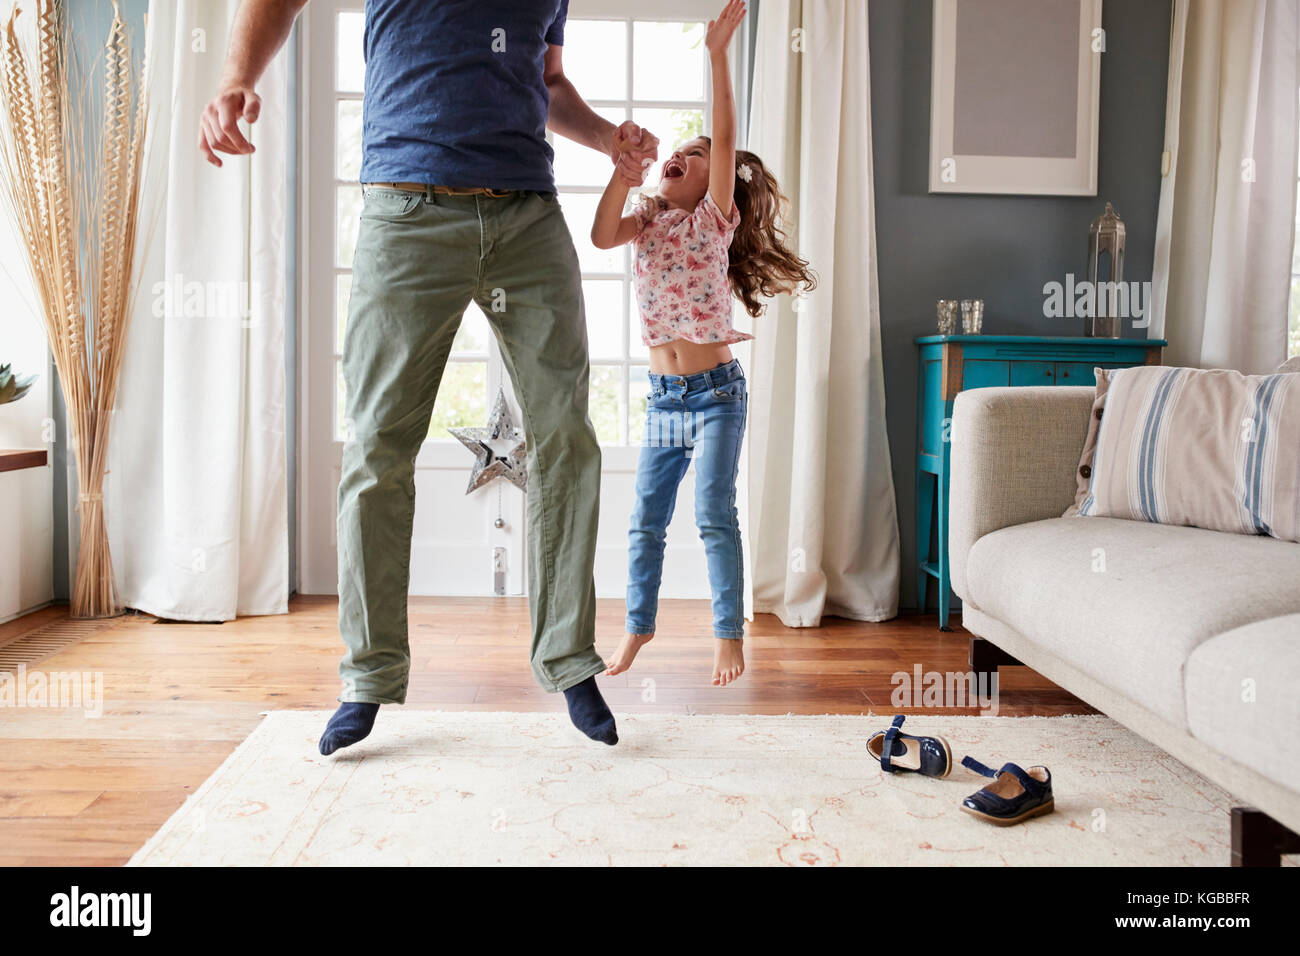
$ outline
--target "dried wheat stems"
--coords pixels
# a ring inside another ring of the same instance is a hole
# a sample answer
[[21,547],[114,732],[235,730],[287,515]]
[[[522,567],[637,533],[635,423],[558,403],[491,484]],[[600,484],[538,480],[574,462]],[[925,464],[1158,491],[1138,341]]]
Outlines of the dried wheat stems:
[[[91,105],[69,55],[60,0],[34,0],[34,24],[29,26],[16,6],[0,37],[0,194],[23,248],[63,391],[79,483],[80,544],[71,600],[73,617],[103,617],[121,611],[113,572],[102,500],[111,419],[124,355],[135,279],[133,274],[147,110],[145,71],[134,62],[127,32],[115,1],[113,22],[103,50],[102,104]],[[94,154],[86,145],[87,136],[99,138]]]

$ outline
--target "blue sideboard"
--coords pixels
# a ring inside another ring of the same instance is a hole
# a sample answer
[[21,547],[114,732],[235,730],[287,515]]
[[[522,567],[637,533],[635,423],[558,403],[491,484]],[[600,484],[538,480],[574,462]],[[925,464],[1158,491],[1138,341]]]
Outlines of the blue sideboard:
[[[926,611],[928,578],[938,579],[940,628],[948,631],[951,594],[947,543],[950,460],[949,430],[955,397],[961,390],[997,386],[1095,386],[1094,367],[1115,368],[1160,364],[1164,340],[982,335],[921,336],[914,341],[919,349],[916,484],[916,521],[918,606]],[[937,519],[937,555],[931,543],[931,532]]]

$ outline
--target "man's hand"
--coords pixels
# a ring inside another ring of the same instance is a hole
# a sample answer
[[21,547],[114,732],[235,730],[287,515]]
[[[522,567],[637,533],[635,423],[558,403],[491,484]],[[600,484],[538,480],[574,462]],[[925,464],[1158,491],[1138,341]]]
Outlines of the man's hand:
[[615,162],[620,176],[629,187],[638,187],[643,184],[646,172],[657,159],[659,139],[630,120],[615,129],[610,151],[611,159]]
[[218,167],[223,165],[216,152],[244,155],[254,153],[254,146],[243,136],[238,124],[241,119],[251,124],[257,120],[261,109],[261,101],[254,91],[254,86],[289,35],[296,16],[309,0],[242,0],[236,12],[218,93],[206,107],[201,117],[198,147],[209,163]]
[[215,152],[222,152],[239,155],[249,154],[255,151],[255,147],[245,138],[238,125],[240,118],[252,124],[260,116],[261,100],[251,88],[239,85],[226,85],[209,104],[201,116],[198,148],[205,156],[208,162],[218,167],[223,165]]

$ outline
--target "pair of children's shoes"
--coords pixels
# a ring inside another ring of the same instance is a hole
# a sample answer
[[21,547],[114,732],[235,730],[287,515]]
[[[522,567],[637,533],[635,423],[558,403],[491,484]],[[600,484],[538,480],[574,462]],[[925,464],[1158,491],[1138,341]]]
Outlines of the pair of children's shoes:
[[[994,770],[968,756],[962,760],[962,765],[979,774],[993,778],[993,782],[963,800],[961,810],[997,826],[1009,826],[1054,810],[1050,770],[1044,766],[1034,766],[1026,770],[1013,763],[1006,763],[998,770]],[[914,736],[900,732],[905,716],[897,714],[888,730],[876,732],[867,742],[867,749],[886,773],[917,773],[938,778],[948,777],[952,769],[951,748],[944,738],[936,736]]]

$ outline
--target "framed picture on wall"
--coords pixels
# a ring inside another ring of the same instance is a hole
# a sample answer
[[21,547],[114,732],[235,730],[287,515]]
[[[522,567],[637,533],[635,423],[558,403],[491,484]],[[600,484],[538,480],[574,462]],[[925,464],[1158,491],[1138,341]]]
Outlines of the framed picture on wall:
[[982,193],[1064,195],[1096,195],[1100,70],[1106,39],[1101,27],[1102,0],[934,0],[929,188],[931,193]]

